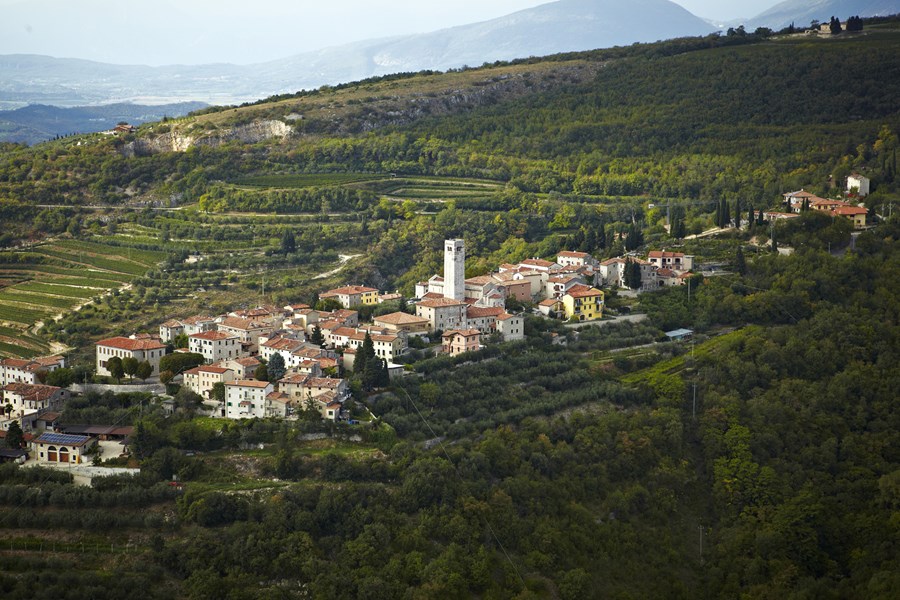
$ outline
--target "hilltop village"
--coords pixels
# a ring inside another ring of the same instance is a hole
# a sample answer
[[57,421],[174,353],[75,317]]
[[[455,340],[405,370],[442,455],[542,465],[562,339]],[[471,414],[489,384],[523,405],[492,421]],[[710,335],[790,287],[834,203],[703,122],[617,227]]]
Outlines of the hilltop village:
[[[130,382],[158,382],[158,389],[185,389],[198,396],[207,415],[232,420],[259,418],[297,419],[302,415],[314,415],[327,422],[354,422],[346,402],[352,397],[348,373],[360,374],[365,392],[386,386],[391,378],[404,375],[415,358],[444,354],[450,357],[479,350],[489,344],[524,339],[526,314],[578,324],[604,319],[605,288],[642,293],[686,284],[694,274],[694,256],[662,249],[649,251],[645,258],[633,253],[600,261],[587,252],[560,250],[554,260],[535,258],[497,265],[491,273],[465,278],[466,251],[463,239],[447,239],[443,246],[443,272],[416,284],[414,298],[353,284],[320,292],[315,303],[235,309],[225,314],[166,319],[156,332],[108,338],[95,342],[95,380],[118,384],[127,376]],[[0,359],[0,387],[4,409],[0,416],[0,436],[18,428],[39,462],[80,463],[97,442],[127,444],[132,427],[59,426],[60,412],[72,393],[65,382],[56,381],[52,373],[67,366],[62,355],[30,359]],[[783,209],[763,211],[749,217],[773,223],[813,210],[850,220],[854,229],[867,228],[867,210],[851,202],[821,198],[803,189],[783,194]],[[855,172],[848,177],[846,194],[850,199],[868,196],[871,182]],[[3,449],[3,459],[25,460],[27,450]],[[745,222],[737,215],[724,225],[739,227]],[[690,330],[675,330],[671,340],[691,334]]]
[[[600,262],[586,252],[560,251],[554,261],[535,258],[500,265],[490,274],[465,278],[465,240],[453,239],[444,241],[444,272],[418,283],[410,303],[401,295],[359,285],[349,285],[320,292],[316,305],[259,306],[216,316],[204,315],[167,319],[156,332],[108,338],[95,343],[96,377],[119,384],[123,378],[181,386],[198,395],[209,415],[227,419],[273,418],[296,419],[304,411],[316,411],[324,421],[353,421],[345,405],[352,391],[345,372],[362,373],[367,390],[386,385],[390,378],[403,375],[411,347],[424,353],[454,356],[481,349],[486,343],[511,342],[525,338],[525,312],[579,324],[604,318],[605,294],[600,288],[630,287],[643,291],[684,284],[693,269],[693,257],[676,252],[651,251],[646,260],[633,255]],[[63,356],[0,360],[0,378],[5,406],[3,431],[15,421],[33,444],[38,461],[81,463],[85,450],[100,439],[126,439],[132,432],[130,427],[57,427],[60,412],[71,391],[51,384],[53,372],[66,366]],[[393,302],[400,310],[384,313],[373,309]]]

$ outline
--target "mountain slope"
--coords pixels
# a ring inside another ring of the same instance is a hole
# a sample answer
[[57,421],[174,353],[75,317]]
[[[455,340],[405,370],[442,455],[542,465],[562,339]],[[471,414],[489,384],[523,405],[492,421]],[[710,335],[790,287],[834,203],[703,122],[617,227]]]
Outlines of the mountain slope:
[[814,20],[825,22],[834,15],[844,21],[850,16],[859,16],[863,17],[882,16],[900,13],[900,0],[786,0],[751,19],[749,25],[754,28],[761,26],[777,30],[789,26],[792,22],[798,27],[804,27]]
[[649,42],[676,37],[702,35],[713,31],[710,25],[668,0],[636,0],[626,3],[615,0],[560,0],[489,21],[401,39],[391,43],[373,47],[372,61],[378,74],[398,70],[442,69],[502,60],[630,44],[637,42]]
[[496,61],[705,34],[714,28],[668,0],[636,0],[625,4],[614,0],[560,0],[493,20],[426,34],[365,41],[301,54],[275,61],[247,66],[222,64],[156,67],[112,65],[80,60],[47,58],[30,55],[11,55],[0,57],[0,102],[40,102],[68,106],[102,102],[195,100],[211,103],[232,103],[396,72],[443,69]]

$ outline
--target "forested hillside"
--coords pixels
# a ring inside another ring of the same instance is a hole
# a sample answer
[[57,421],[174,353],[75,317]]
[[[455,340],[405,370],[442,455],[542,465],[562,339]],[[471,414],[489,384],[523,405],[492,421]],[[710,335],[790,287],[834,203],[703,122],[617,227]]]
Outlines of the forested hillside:
[[[451,358],[411,356],[408,375],[371,394],[354,388],[353,415],[371,409],[374,420],[336,426],[314,419],[230,421],[198,417],[189,394],[175,393],[173,415],[143,394],[87,394],[68,402],[66,423],[133,424],[134,479],[111,477],[86,490],[56,474],[6,465],[0,470],[0,588],[11,597],[364,598],[896,598],[900,592],[900,455],[897,451],[900,323],[897,133],[900,129],[900,35],[890,23],[857,36],[824,40],[741,35],[683,40],[451,72],[394,76],[146,125],[115,139],[82,136],[26,148],[7,144],[0,155],[0,209],[4,222],[0,301],[2,354],[40,353],[52,344],[68,344],[78,375],[92,363],[91,340],[155,328],[164,319],[258,303],[312,302],[327,287],[350,283],[411,292],[414,283],[439,271],[442,239],[465,237],[469,277],[511,262],[578,248],[601,258],[665,247],[695,255],[705,270],[680,286],[638,297],[608,289],[609,312],[646,312],[647,321],[573,329],[537,316],[526,319],[526,339]],[[844,177],[857,170],[872,179],[867,229],[853,232],[851,222],[812,210],[790,221],[764,221],[760,209],[782,209],[781,194],[803,187],[827,197],[843,196]],[[692,342],[670,343],[663,332],[681,326],[696,331]],[[60,290],[79,289],[78,308]]]

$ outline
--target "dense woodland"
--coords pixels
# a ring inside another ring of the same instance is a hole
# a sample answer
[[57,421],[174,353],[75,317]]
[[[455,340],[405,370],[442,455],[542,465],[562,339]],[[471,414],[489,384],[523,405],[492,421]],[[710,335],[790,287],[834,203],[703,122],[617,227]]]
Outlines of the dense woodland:
[[[610,308],[646,311],[648,322],[572,330],[536,317],[527,321],[527,339],[460,357],[417,360],[410,375],[368,395],[355,386],[353,403],[365,404],[378,418],[353,426],[265,421],[225,423],[195,416],[196,398],[179,391],[170,417],[146,395],[85,394],[66,406],[66,423],[135,424],[132,464],[142,466],[139,478],[109,477],[83,489],[55,471],[0,467],[0,588],[6,595],[37,598],[176,597],[197,598],[896,598],[900,593],[900,465],[896,403],[900,360],[898,217],[877,218],[896,200],[900,36],[887,24],[867,35],[834,40],[708,39],[647,45],[518,64],[543,70],[539,90],[361,134],[318,135],[142,156],[120,154],[126,139],[77,144],[72,140],[0,149],[0,208],[9,245],[50,235],[168,256],[158,267],[136,273],[130,289],[109,294],[45,328],[51,338],[84,347],[101,335],[154,326],[170,312],[220,309],[265,287],[270,301],[314,300],[315,289],[342,280],[405,290],[438,270],[441,239],[466,237],[471,275],[503,263],[578,248],[603,257],[673,245],[724,267],[725,273],[632,300],[609,293]],[[724,205],[735,215],[779,205],[781,193],[802,187],[832,197],[852,169],[868,172],[876,189],[865,201],[874,227],[853,238],[847,223],[810,213],[787,223],[723,222]],[[290,102],[342,98],[352,86],[195,116],[241,119],[242,111],[294,111]],[[7,272],[20,264],[58,268],[56,256],[27,249],[1,253]],[[546,87],[549,72],[573,59],[599,67],[588,81],[561,70],[559,85]],[[310,280],[340,254],[363,253],[333,279]],[[668,343],[662,332],[679,326],[696,329],[694,343]],[[363,83],[377,88],[439,76],[430,73]],[[727,229],[715,238],[681,239],[718,222]],[[457,197],[410,192],[443,185]],[[402,185],[395,180],[423,175],[446,178]],[[331,172],[377,174],[328,179]],[[205,254],[200,265],[184,261],[193,253]],[[663,228],[670,201],[674,228]],[[153,203],[179,211],[149,211]]]

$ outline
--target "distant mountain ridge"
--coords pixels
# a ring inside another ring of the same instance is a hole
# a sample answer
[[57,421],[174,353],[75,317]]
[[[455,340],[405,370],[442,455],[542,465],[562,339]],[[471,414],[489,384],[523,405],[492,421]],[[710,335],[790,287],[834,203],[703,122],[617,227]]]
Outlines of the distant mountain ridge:
[[808,27],[813,19],[824,23],[833,16],[838,17],[842,22],[851,16],[871,17],[900,14],[900,0],[786,0],[751,19],[747,23],[748,28],[767,27],[777,30],[789,26],[792,22],[798,27]]
[[124,121],[134,125],[154,121],[158,121],[165,117],[178,117],[207,106],[201,102],[187,102],[181,103],[151,106],[132,104],[117,104],[66,108],[37,104],[14,110],[0,112],[0,140],[32,144],[72,133],[89,133],[110,130],[118,123]]
[[157,102],[188,99],[220,104],[254,100],[274,94],[290,92],[402,71],[438,70],[497,61],[707,34],[715,28],[669,0],[560,0],[491,20],[424,34],[363,41],[249,66],[223,64],[154,67],[113,65],[74,59],[55,59],[33,55],[0,55],[0,102],[41,102],[66,106],[115,101]]

